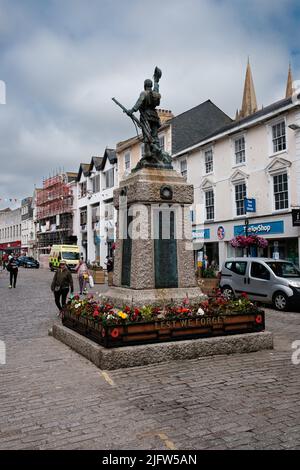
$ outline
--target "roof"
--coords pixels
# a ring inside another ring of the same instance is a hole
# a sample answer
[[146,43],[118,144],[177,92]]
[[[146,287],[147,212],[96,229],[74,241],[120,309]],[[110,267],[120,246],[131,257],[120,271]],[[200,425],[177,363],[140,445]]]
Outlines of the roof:
[[104,153],[100,170],[103,170],[105,166],[107,158],[109,161],[112,165],[116,163],[117,161],[116,151],[117,150],[113,149],[106,148]]
[[80,179],[83,172],[84,176],[88,176],[90,171],[90,164],[85,163],[81,163],[79,169],[77,176],[77,181],[80,181]]
[[73,181],[77,179],[77,173],[75,172],[66,172],[67,180],[69,182]]
[[204,139],[221,127],[233,123],[232,119],[221,110],[213,103],[209,99],[199,105],[177,116],[169,121],[172,126],[172,154],[175,154],[186,148],[191,146]]
[[93,166],[95,166],[95,167],[97,171],[101,169],[103,158],[101,157],[93,156],[91,160],[90,167],[90,171],[91,171]]
[[251,124],[251,121],[255,121],[259,119],[263,120],[264,116],[266,116],[277,111],[280,113],[282,109],[291,104],[292,104],[292,98],[285,98],[265,107],[249,116],[245,118],[238,120],[234,121],[221,127],[217,128],[209,134],[197,140],[194,144],[188,145],[181,149],[172,153],[174,154],[187,149],[193,145],[196,146],[197,144],[201,145],[201,142],[211,139],[223,133],[233,134],[235,132],[235,128],[239,128],[239,132],[243,126]]

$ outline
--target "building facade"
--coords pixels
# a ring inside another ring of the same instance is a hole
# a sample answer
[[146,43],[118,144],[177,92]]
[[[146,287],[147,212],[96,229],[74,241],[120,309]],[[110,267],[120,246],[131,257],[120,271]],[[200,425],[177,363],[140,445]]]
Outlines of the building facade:
[[103,157],[92,157],[90,164],[81,164],[79,170],[77,177],[76,194],[74,208],[74,232],[77,236],[82,255],[84,259],[91,263],[96,263],[105,267],[106,256],[112,256],[114,247],[116,224],[116,213],[113,204],[113,191],[118,183],[118,169],[116,153],[114,149],[107,148],[104,153]]
[[6,209],[0,211],[0,253],[3,254],[4,252],[11,254],[11,253],[20,254],[21,252],[21,225],[22,221],[21,218],[21,207],[12,210]]
[[21,239],[22,253],[23,253],[29,256],[34,256],[33,247],[35,236],[35,226],[33,216],[32,197],[26,197],[21,202]]
[[[244,95],[243,104],[246,110],[241,110],[236,121],[219,129],[210,136],[174,154],[174,163],[178,171],[185,169],[188,182],[194,184],[193,229],[195,260],[201,262],[206,254],[209,263],[213,261],[220,266],[227,256],[244,255],[243,250],[231,247],[230,240],[237,235],[255,234],[266,238],[269,242],[267,248],[252,249],[252,255],[287,259],[299,265],[300,238],[300,227],[293,225],[292,210],[300,207],[300,90],[293,89],[293,95],[255,112],[247,113],[247,107],[252,110],[256,108],[256,101],[251,108],[251,97]],[[252,207],[247,208],[253,212],[246,212],[245,201],[251,199]],[[251,78],[252,85],[244,88],[251,91],[253,98],[253,83]],[[249,63],[245,80],[249,79]]]
[[68,244],[77,243],[73,235],[73,194],[72,185],[78,175],[75,173],[68,172],[63,174],[58,174],[43,181],[43,187],[36,194],[36,220],[37,246],[39,254],[49,254],[52,244]]

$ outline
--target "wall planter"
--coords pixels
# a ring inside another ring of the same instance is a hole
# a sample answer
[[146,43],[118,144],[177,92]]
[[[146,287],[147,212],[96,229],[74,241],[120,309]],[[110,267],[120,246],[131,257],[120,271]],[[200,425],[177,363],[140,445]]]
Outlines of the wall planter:
[[105,275],[104,270],[94,270],[93,269],[92,274],[94,281],[95,284],[104,284],[105,282]]
[[156,321],[122,324],[105,326],[96,320],[88,319],[66,310],[63,317],[63,325],[108,348],[159,342],[185,340],[204,337],[211,337],[264,331],[265,327],[265,319],[264,312],[259,310],[253,313],[235,313],[223,315],[205,315],[194,317],[189,317],[165,321]]
[[202,291],[204,295],[214,295],[215,291],[219,288],[219,279],[217,278],[201,278],[198,280],[198,284]]

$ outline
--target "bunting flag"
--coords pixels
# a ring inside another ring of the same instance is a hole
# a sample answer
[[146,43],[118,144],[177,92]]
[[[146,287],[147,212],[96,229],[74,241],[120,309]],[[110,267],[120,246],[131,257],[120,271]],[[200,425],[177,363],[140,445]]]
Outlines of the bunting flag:
[[1,198],[0,196],[0,202],[16,202],[20,201],[20,199],[14,198]]

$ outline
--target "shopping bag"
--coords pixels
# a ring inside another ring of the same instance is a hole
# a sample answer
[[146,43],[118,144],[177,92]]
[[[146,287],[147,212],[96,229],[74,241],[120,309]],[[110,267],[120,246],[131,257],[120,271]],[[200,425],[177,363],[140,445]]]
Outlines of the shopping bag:
[[90,288],[93,288],[94,286],[94,280],[92,276],[93,275],[89,275],[89,282]]

